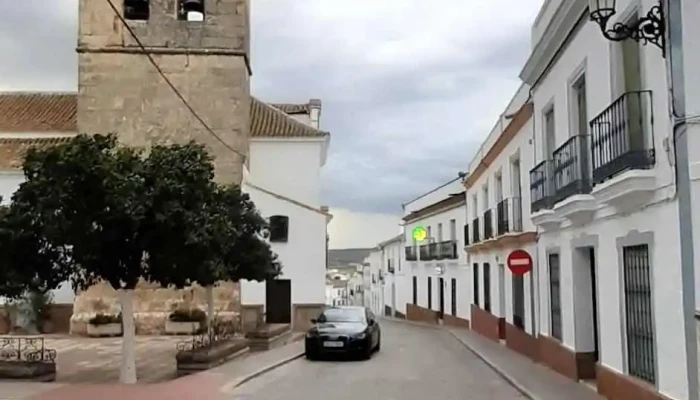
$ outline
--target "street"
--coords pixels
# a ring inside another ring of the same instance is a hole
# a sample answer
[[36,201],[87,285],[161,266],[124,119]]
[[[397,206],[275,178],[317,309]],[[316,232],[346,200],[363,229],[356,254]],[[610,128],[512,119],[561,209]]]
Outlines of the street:
[[481,400],[490,399],[508,400],[525,398],[482,361],[459,343],[445,331],[401,323],[381,320],[382,348],[370,361],[309,361],[302,359],[293,362],[249,382],[232,392],[233,399],[275,400],[279,399],[296,400],[334,399],[421,400],[433,398],[444,400],[469,398]]

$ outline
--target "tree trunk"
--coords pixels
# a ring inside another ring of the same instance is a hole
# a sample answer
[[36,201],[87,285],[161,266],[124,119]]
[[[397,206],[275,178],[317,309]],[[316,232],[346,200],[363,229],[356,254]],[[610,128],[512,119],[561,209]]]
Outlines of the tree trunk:
[[214,314],[214,302],[213,289],[213,285],[206,286],[207,310],[207,331],[210,333],[212,329]]
[[137,381],[135,359],[135,328],[133,312],[133,300],[132,298],[133,290],[127,289],[121,289],[119,292],[122,314],[123,335],[122,340],[122,355],[120,375],[120,382],[126,384],[135,384]]

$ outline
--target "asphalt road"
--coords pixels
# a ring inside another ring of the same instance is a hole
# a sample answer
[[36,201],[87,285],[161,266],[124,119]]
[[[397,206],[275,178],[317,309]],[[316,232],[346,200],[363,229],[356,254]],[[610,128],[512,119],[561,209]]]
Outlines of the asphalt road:
[[382,335],[382,350],[367,361],[346,361],[342,360],[318,361],[297,360],[251,381],[236,389],[231,396],[237,400],[348,400],[352,399],[375,400],[463,400],[468,399],[479,400],[494,399],[503,400],[524,399],[526,398],[445,331],[395,322],[381,321]]

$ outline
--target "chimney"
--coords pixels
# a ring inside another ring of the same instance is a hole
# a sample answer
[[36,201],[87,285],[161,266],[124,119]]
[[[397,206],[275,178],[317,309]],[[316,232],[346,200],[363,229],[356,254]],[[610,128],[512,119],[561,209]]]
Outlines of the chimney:
[[311,124],[315,129],[320,129],[320,120],[322,105],[321,99],[309,99],[309,109]]

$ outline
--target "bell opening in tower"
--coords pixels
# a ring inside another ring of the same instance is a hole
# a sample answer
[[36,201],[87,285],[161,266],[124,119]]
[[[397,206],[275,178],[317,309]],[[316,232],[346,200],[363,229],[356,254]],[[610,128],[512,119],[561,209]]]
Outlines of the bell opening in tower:
[[204,1],[206,0],[179,0],[179,6],[178,19],[187,21],[192,22],[200,22],[204,21],[205,10]]
[[149,0],[124,0],[124,18],[128,20],[148,20],[150,16],[150,7]]

